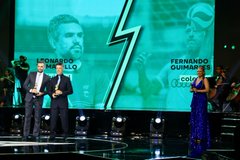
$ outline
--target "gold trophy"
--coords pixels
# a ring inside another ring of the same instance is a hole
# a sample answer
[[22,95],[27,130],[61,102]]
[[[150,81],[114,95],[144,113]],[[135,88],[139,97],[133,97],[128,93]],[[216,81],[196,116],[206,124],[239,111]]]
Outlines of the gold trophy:
[[58,82],[55,86],[55,94],[54,92],[55,96],[59,96],[58,95],[56,92],[59,88],[59,84]]

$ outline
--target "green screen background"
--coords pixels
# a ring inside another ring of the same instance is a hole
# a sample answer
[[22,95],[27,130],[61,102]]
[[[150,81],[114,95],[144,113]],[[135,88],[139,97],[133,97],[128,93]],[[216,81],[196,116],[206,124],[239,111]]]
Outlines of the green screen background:
[[[205,59],[208,63],[200,64],[185,64],[190,66],[201,65],[207,65],[206,75],[211,76],[213,73],[213,68],[214,24],[214,20],[212,26],[212,30],[208,32],[210,38],[204,44],[205,49],[198,54],[189,56],[187,55],[185,39],[186,37],[187,11],[196,1],[182,0],[178,1],[170,0],[160,0],[156,1],[142,0],[134,0],[124,28],[129,28],[137,26],[141,26],[141,31],[137,41],[120,86],[111,107],[107,108],[103,106],[88,105],[70,105],[69,108],[86,109],[128,110],[178,111],[190,111],[190,106],[192,94],[189,91],[190,83],[196,75],[196,69],[172,69],[183,65],[171,59]],[[125,43],[108,46],[107,42],[116,23],[122,11],[125,1],[121,0],[116,1],[108,0],[96,1],[98,0],[41,0],[16,0],[15,7],[15,31],[14,54],[15,60],[21,55],[25,55],[30,66],[30,71],[36,71],[36,62],[40,59],[45,59],[46,64],[50,66],[49,59],[57,59],[48,41],[47,34],[47,27],[50,20],[53,16],[60,14],[70,14],[76,17],[80,22],[84,31],[84,60],[93,66],[92,72],[96,74],[103,73],[109,78],[103,84],[100,80],[92,85],[96,85],[100,88],[103,86],[101,91],[104,96],[101,102],[105,103],[111,87],[114,77],[118,75],[115,71]],[[139,83],[139,76],[136,61],[138,56],[146,52],[149,56],[146,65],[146,73],[150,80],[157,80],[163,84],[158,92],[151,93],[147,96],[143,96]],[[51,76],[55,76],[55,68],[48,67],[44,72]],[[72,73],[68,70],[72,66],[66,66],[64,73],[73,78],[76,73]],[[49,108],[49,97],[45,95],[44,108]],[[215,0],[202,0],[212,6],[214,11]],[[69,97],[70,101],[73,97],[81,99],[81,96],[74,93]],[[78,90],[79,86],[74,84],[73,89]],[[78,75],[80,79],[85,77],[85,75]]]

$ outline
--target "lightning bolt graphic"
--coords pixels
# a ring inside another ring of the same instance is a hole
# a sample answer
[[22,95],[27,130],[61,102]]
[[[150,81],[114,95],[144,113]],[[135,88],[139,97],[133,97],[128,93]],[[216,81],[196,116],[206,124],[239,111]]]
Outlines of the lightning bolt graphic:
[[125,71],[130,58],[133,50],[141,28],[141,26],[137,26],[132,28],[126,29],[124,29],[124,26],[133,2],[133,0],[126,0],[122,11],[114,30],[110,36],[109,41],[108,39],[107,45],[113,45],[118,43],[125,42],[124,47],[120,56],[115,70],[113,75],[114,77],[112,78],[113,80],[105,105],[105,109],[111,109],[111,107],[115,98],[118,89]]

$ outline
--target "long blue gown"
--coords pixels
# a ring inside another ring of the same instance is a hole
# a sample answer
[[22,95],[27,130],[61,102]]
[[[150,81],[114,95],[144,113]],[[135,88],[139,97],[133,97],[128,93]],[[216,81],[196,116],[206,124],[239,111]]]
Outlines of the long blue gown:
[[[210,147],[210,135],[208,117],[207,105],[208,105],[207,97],[207,93],[193,92],[193,95],[191,105],[190,127],[190,156],[193,157],[201,157],[202,153],[208,148]],[[202,79],[197,85],[196,83],[197,77],[193,82],[192,86],[198,89],[198,90],[205,89],[205,88],[204,84]]]

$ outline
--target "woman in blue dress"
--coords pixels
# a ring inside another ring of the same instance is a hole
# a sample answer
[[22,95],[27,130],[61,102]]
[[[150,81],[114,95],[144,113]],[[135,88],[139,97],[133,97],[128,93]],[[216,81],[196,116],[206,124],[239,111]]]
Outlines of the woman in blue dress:
[[203,68],[202,66],[198,68],[197,73],[198,77],[194,80],[191,86],[190,90],[193,94],[191,105],[190,126],[190,156],[193,157],[201,157],[202,153],[208,148],[210,147],[210,138],[209,127],[207,106],[208,106],[207,94],[209,91],[209,84],[208,80],[205,76],[204,67]]

